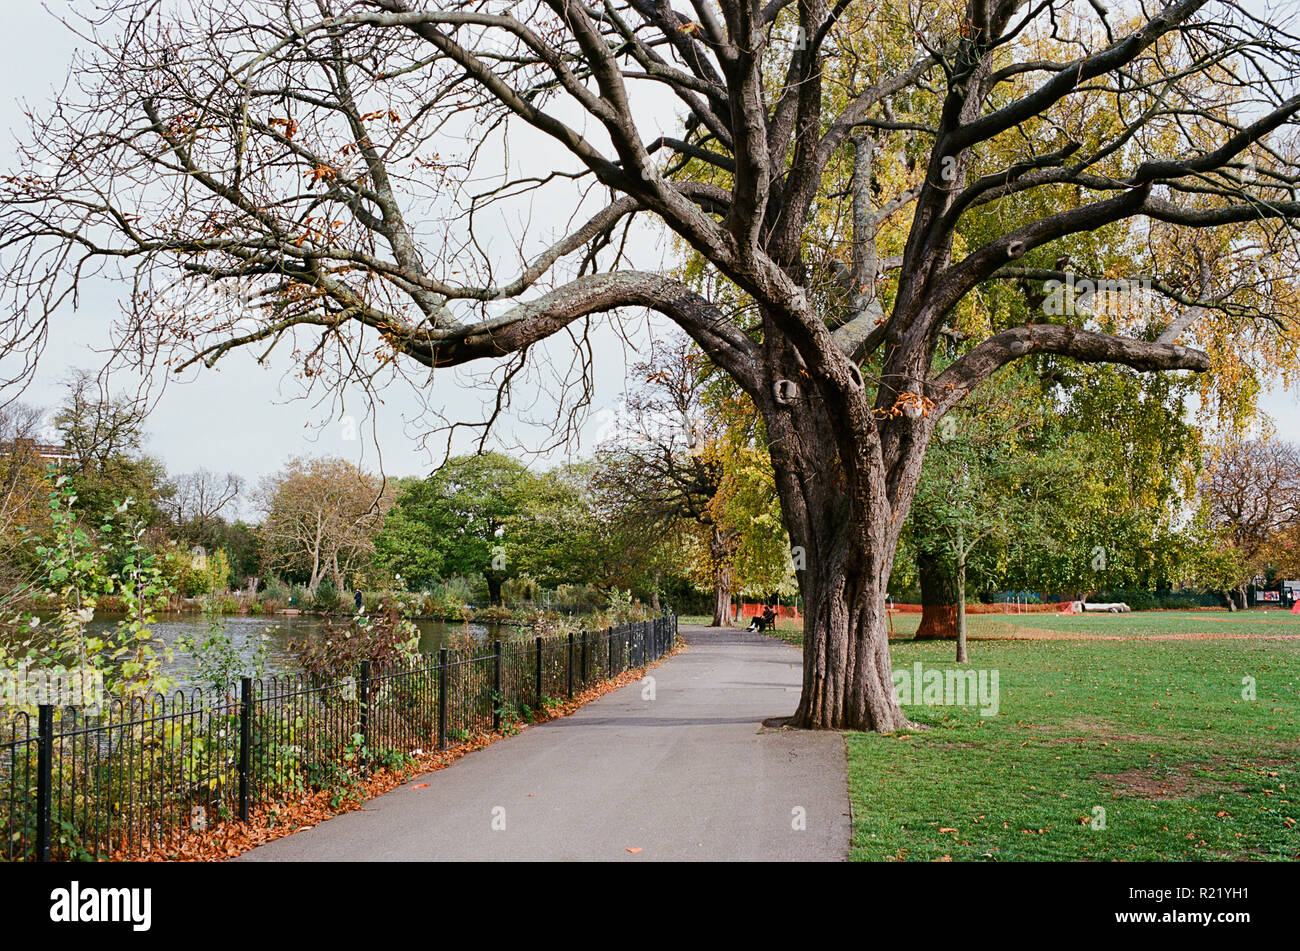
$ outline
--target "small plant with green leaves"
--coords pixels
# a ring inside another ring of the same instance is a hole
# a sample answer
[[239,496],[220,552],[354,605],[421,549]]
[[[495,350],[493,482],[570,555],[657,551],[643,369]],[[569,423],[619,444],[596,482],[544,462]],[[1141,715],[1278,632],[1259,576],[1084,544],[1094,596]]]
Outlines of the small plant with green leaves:
[[193,658],[195,665],[194,681],[219,693],[229,694],[234,690],[234,686],[242,677],[249,676],[259,680],[265,673],[271,634],[274,628],[261,631],[253,637],[251,656],[231,638],[219,615],[205,607],[203,612],[207,627],[206,636],[188,635],[179,639],[175,646]]
[[[66,673],[75,669],[98,673],[109,696],[129,697],[168,689],[171,684],[161,671],[171,652],[157,643],[152,632],[157,610],[172,593],[154,556],[144,542],[145,524],[131,515],[132,500],[128,498],[107,515],[95,533],[88,531],[78,518],[77,495],[65,476],[56,476],[48,500],[51,528],[47,539],[36,540],[35,550],[45,569],[40,585],[56,607],[55,617],[49,624],[30,613],[18,624],[24,638],[0,647],[0,667],[13,668],[21,665],[51,673]],[[108,632],[92,633],[87,630],[100,601],[111,598],[125,616]]]
[[[531,719],[527,719],[525,713],[528,709],[526,705],[517,705],[498,690],[493,690],[491,696],[494,713],[499,720],[500,726],[499,731],[502,736],[511,736],[519,732],[518,724],[522,721],[531,722]],[[531,716],[530,710],[527,716]]]

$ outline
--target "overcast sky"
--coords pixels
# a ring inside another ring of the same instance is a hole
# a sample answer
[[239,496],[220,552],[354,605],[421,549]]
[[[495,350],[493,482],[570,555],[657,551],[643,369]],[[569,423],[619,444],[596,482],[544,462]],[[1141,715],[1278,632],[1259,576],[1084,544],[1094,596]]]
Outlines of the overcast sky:
[[[295,455],[341,455],[375,468],[381,450],[384,471],[391,475],[423,473],[438,454],[420,446],[418,437],[429,428],[412,422],[420,413],[420,402],[406,386],[385,389],[383,405],[372,407],[353,397],[344,412],[358,422],[370,412],[376,432],[367,425],[355,426],[357,439],[344,438],[354,430],[328,408],[293,399],[299,392],[296,383],[284,378],[287,360],[259,368],[247,353],[225,359],[217,371],[204,371],[166,388],[148,422],[149,451],[162,458],[170,471],[178,473],[201,468],[237,472],[254,481]],[[76,39],[34,0],[6,0],[0,7],[0,125],[6,144],[23,128],[19,98],[36,107],[50,99],[52,88],[63,82]],[[85,297],[79,312],[63,314],[26,401],[46,407],[57,400],[59,380],[73,367],[98,369],[104,358],[94,351],[106,340],[104,330],[118,310],[117,288],[104,282]],[[600,427],[606,425],[622,391],[628,353],[619,338],[604,323],[597,342],[595,408],[586,428],[586,452]],[[435,385],[431,402],[451,416],[478,418],[480,394],[463,391],[448,375]],[[1271,392],[1262,403],[1284,438],[1300,441],[1300,400],[1295,392]],[[513,421],[502,431],[512,444],[541,445],[542,433]],[[642,232],[639,266],[665,257],[657,236]],[[527,393],[516,404],[528,409],[536,400]],[[641,331],[632,338],[642,347],[647,336]]]

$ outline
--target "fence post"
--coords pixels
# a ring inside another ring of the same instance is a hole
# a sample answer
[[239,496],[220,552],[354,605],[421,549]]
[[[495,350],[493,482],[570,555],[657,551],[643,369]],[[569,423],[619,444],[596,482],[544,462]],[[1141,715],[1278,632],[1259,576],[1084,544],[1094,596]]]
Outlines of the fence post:
[[607,629],[608,639],[608,677],[614,677],[614,627]]
[[37,858],[38,862],[49,862],[51,850],[52,776],[53,741],[53,705],[43,704],[38,707],[37,819],[36,834]]
[[571,631],[568,635],[567,666],[567,688],[569,700],[573,698],[574,692],[574,635]]
[[493,708],[493,732],[500,732],[501,720],[500,708],[504,700],[502,693],[502,642],[494,639]]
[[581,665],[582,683],[585,689],[589,682],[588,653],[588,631],[582,630]]
[[445,647],[438,650],[438,747],[441,751],[446,748],[447,724],[447,671],[448,651]]
[[543,697],[543,684],[542,680],[543,676],[542,661],[543,638],[539,635],[536,639],[536,689],[537,711],[540,713],[542,709]]
[[252,706],[252,678],[243,676],[240,687],[240,711],[239,792],[239,815],[242,822],[249,822],[251,806],[251,776]]

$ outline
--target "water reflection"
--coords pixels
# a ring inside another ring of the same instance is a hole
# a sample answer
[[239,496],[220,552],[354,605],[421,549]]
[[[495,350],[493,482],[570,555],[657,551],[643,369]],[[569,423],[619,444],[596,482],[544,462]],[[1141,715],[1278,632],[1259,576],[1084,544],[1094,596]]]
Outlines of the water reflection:
[[[288,644],[322,633],[326,626],[326,619],[313,616],[274,616],[260,617],[233,615],[218,619],[232,643],[251,665],[260,636],[267,636],[266,675],[296,672],[296,665]],[[151,627],[156,638],[173,647],[174,657],[163,669],[181,686],[192,686],[196,665],[193,657],[174,646],[181,638],[190,637],[200,641],[207,637],[210,622],[197,615],[166,615]],[[420,631],[420,651],[431,653],[442,647],[462,643],[466,638],[486,642],[496,638],[507,639],[518,630],[508,625],[417,620],[413,622]],[[117,618],[97,618],[88,625],[88,633],[110,631],[117,622]]]

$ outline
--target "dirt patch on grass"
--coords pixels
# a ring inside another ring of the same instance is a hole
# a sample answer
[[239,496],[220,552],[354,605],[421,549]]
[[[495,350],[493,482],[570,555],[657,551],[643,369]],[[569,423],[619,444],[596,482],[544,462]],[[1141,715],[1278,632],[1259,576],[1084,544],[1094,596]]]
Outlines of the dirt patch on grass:
[[1204,774],[1224,767],[1224,762],[1220,756],[1209,763],[1185,763],[1173,767],[1163,766],[1131,769],[1118,773],[1099,774],[1097,778],[1109,784],[1116,796],[1134,796],[1151,799],[1168,799],[1191,798],[1209,793],[1242,792],[1247,788],[1240,782]]
[[[1025,728],[1036,738],[1040,739],[1045,745],[1083,744],[1094,743],[1138,743],[1167,742],[1171,737],[1147,734],[1115,733],[1113,724],[1106,721],[1085,717],[1071,719],[1053,725],[1026,724]],[[1079,734],[1063,736],[1057,735],[1061,733]]]

